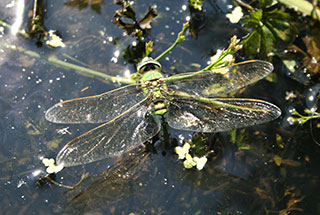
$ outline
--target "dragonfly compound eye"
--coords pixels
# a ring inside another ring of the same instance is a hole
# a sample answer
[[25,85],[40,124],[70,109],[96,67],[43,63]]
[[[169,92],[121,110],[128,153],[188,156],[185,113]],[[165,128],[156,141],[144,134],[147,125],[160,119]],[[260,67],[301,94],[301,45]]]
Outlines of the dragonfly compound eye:
[[137,67],[138,72],[143,73],[149,71],[156,70],[160,72],[162,67],[160,63],[159,62],[154,60],[151,58],[145,58],[142,60],[143,61],[139,63]]

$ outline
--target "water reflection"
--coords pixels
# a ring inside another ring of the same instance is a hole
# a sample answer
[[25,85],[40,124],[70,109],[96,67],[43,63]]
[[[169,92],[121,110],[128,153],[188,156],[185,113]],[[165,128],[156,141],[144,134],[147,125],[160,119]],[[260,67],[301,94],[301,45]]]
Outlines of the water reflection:
[[[12,25],[11,33],[14,35],[18,34],[17,33],[21,28],[22,22],[23,24],[24,10],[25,4],[25,0],[17,0],[15,4],[16,8],[15,17],[16,17],[14,23]],[[5,6],[8,7],[8,6],[9,5]]]
[[113,166],[96,176],[91,176],[83,181],[80,185],[73,190],[67,192],[66,195],[57,208],[57,212],[61,212],[75,214],[82,214],[91,211],[97,211],[102,208],[103,209],[111,205],[122,201],[143,189],[146,178],[144,173],[149,170],[150,164],[150,152],[146,152],[144,147],[141,146],[127,153],[120,158],[118,160]]

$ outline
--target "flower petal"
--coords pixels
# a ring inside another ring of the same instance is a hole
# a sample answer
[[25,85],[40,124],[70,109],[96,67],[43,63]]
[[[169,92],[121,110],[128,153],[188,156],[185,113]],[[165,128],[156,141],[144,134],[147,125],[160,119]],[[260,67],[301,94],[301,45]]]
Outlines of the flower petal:
[[54,160],[53,158],[49,159],[47,158],[43,158],[42,161],[43,164],[48,167],[49,166],[53,165],[55,161]]
[[202,157],[197,159],[196,164],[196,166],[198,170],[202,170],[204,167],[207,161],[207,160],[206,156],[204,156]]

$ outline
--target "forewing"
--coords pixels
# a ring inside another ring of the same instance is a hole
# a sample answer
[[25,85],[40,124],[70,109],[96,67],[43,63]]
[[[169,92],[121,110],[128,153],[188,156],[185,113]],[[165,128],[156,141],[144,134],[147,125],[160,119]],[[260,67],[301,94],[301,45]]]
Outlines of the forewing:
[[46,111],[45,116],[47,120],[56,123],[66,123],[70,124],[85,123],[100,123],[109,121],[113,119],[136,104],[144,99],[144,93],[140,90],[137,89],[136,85],[129,85],[98,95],[79,98],[64,101],[56,104]]
[[203,132],[216,132],[225,131],[237,128],[245,127],[263,123],[273,120],[280,116],[281,111],[277,106],[265,101],[253,99],[229,98],[213,98],[211,99],[205,98],[197,100],[199,101],[186,99],[175,99],[170,103],[169,110],[168,124],[172,127],[176,129]]
[[89,163],[109,157],[118,156],[134,148],[138,145],[141,144],[151,138],[159,132],[160,128],[160,124],[156,122],[154,118],[147,110],[146,102],[142,102],[137,105],[126,112],[116,119],[103,124],[87,132],[68,143],[58,154],[56,159],[58,164],[62,164],[65,166],[72,166]]
[[239,89],[243,87],[253,83],[263,78],[272,72],[273,68],[272,64],[268,62],[259,60],[251,60],[232,65],[232,66],[212,70],[208,71],[202,71],[191,73],[185,73],[169,77],[164,80],[169,88],[176,90],[183,91],[193,95],[204,96],[206,97],[211,96],[220,96],[225,94]]

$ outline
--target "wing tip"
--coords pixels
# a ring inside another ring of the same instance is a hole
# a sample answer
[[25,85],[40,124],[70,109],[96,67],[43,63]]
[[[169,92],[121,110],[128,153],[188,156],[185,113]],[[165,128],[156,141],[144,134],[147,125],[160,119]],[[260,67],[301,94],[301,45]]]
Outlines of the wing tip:
[[50,122],[53,122],[53,118],[51,112],[52,107],[48,109],[45,113],[45,119]]
[[261,60],[256,60],[256,62],[258,62],[262,64],[263,64],[264,67],[267,72],[268,70],[270,74],[274,69],[274,67],[272,63],[267,61]]
[[58,113],[62,111],[58,110],[61,109],[63,106],[63,102],[58,102],[60,103],[57,103],[48,109],[45,113],[45,119],[49,121],[49,122],[58,123],[62,123],[64,122],[60,120],[55,116],[60,114]]
[[51,107],[45,112],[45,118],[47,121],[56,123],[57,122],[56,117],[55,118],[53,113],[54,111],[55,105]]
[[272,104],[274,109],[273,109],[272,113],[273,111],[273,119],[276,119],[281,116],[282,112],[280,108],[277,106],[273,104]]

